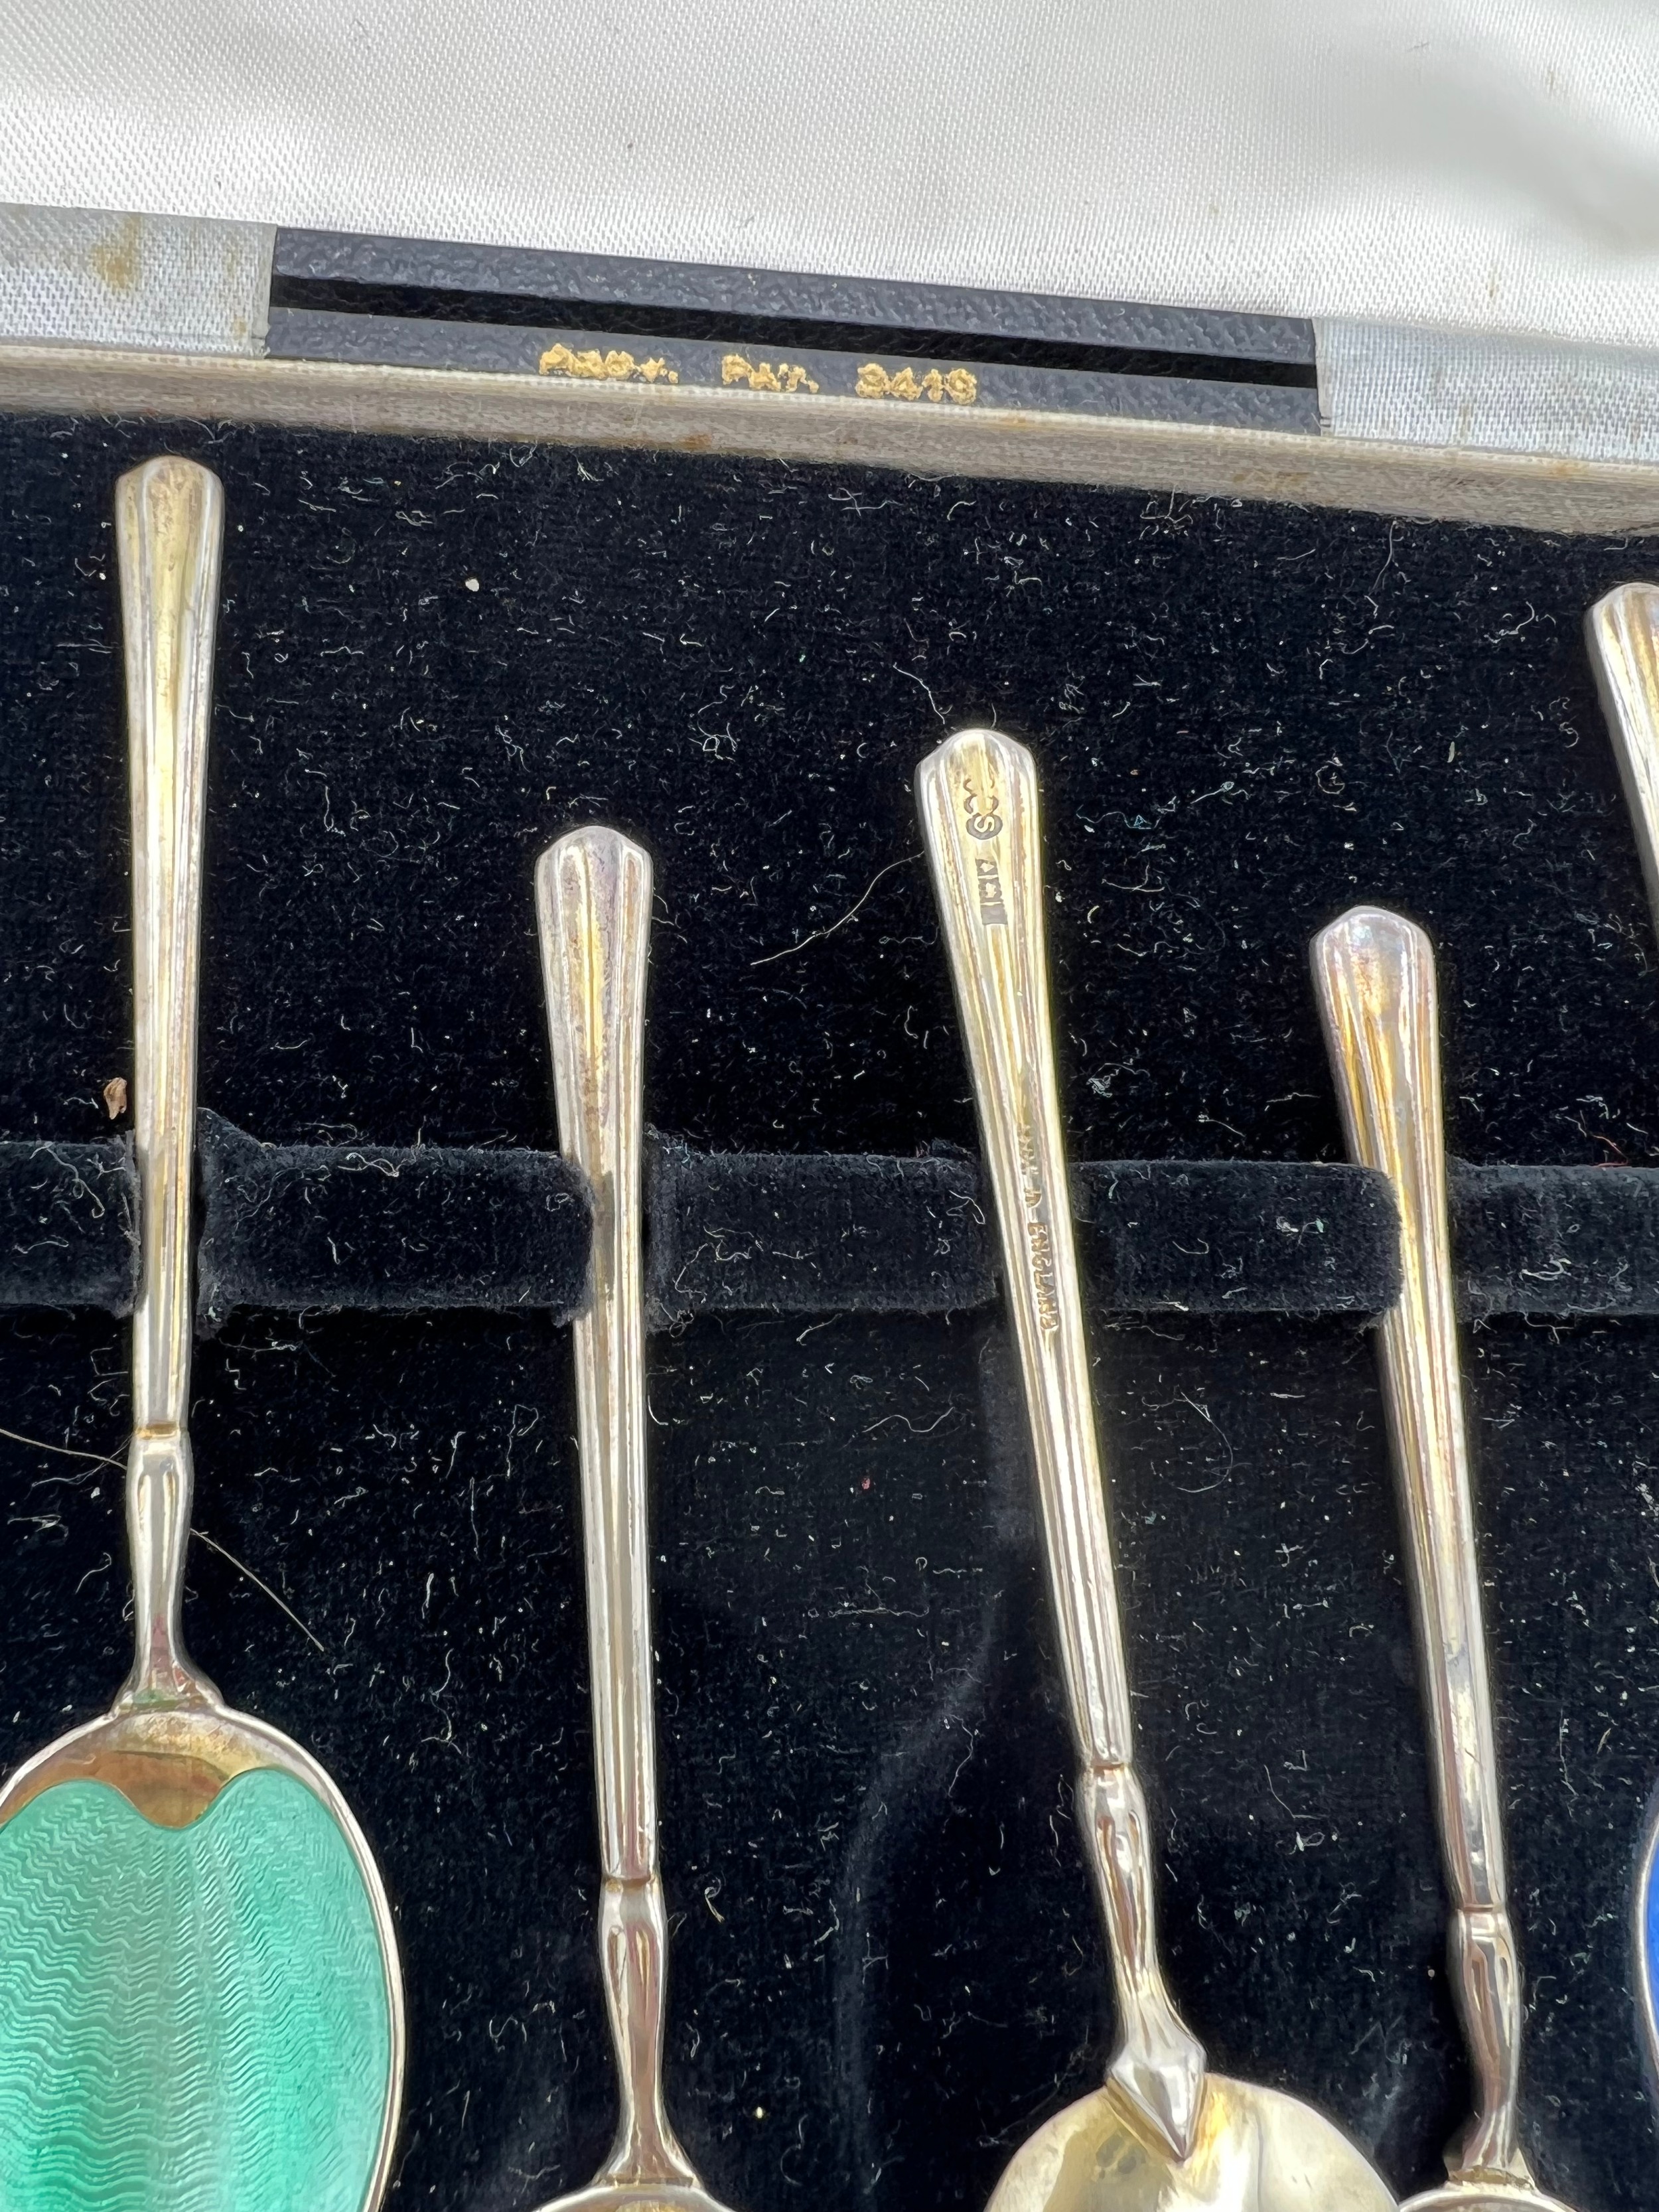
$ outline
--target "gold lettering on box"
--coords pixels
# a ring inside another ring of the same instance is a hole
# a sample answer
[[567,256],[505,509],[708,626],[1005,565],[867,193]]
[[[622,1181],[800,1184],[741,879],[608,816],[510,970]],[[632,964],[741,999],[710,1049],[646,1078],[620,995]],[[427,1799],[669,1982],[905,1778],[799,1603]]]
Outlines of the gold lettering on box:
[[945,399],[960,405],[975,404],[978,398],[978,380],[971,371],[959,366],[945,372],[932,368],[920,377],[908,366],[891,374],[878,363],[868,362],[860,367],[854,388],[857,396],[878,398],[892,398],[905,400],[925,398],[935,404]]
[[596,349],[577,351],[561,342],[545,350],[538,359],[538,374],[567,376],[586,380],[678,384],[679,375],[661,356],[639,361],[629,352],[619,349],[603,352]]
[[751,390],[793,392],[803,388],[816,394],[820,388],[804,366],[781,361],[775,365],[766,361],[753,362],[741,354],[729,353],[722,357],[722,385],[743,384]]

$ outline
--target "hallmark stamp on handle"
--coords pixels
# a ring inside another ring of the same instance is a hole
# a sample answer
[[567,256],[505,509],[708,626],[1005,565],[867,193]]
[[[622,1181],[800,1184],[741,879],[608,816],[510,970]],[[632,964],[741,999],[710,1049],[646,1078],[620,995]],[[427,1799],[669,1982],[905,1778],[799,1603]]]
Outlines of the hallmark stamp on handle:
[[[979,918],[983,924],[1006,927],[1008,919],[1000,866],[995,854],[986,853],[975,855],[973,861]],[[971,782],[964,782],[963,791],[963,823],[969,837],[983,843],[999,836],[1005,826],[994,786],[982,799]]]

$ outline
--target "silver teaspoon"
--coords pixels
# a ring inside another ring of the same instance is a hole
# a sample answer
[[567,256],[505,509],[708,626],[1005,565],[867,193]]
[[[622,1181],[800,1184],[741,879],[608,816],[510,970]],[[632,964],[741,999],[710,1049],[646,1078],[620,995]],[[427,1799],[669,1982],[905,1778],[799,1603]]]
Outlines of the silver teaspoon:
[[620,2122],[611,2153],[592,2186],[556,2198],[543,2212],[726,2212],[705,2189],[669,2122],[662,2083],[667,1926],[659,1860],[649,1576],[641,1222],[643,1030],[653,870],[647,853],[617,832],[599,826],[570,832],[542,854],[536,873],[536,897],[562,1149],[589,1182],[593,1216],[590,1297],[573,1324],[602,1883],[599,1917],[601,1960],[620,2087]]
[[1399,1484],[1431,1744],[1443,1863],[1453,1908],[1448,1954],[1476,2084],[1476,2108],[1468,2129],[1447,2153],[1448,2183],[1410,2199],[1405,2212],[1568,2212],[1538,2189],[1517,2138],[1522,1982],[1506,1894],[1505,1864],[1450,1263],[1434,954],[1426,935],[1413,923],[1383,908],[1357,906],[1315,938],[1313,976],[1352,1157],[1389,1175],[1401,1218],[1403,1289],[1378,1332],[1383,1390]]
[[1036,777],[1028,750],[991,730],[957,734],[920,764],[916,793],[961,1016],[1002,1242],[1005,1280],[1024,1386],[1064,1675],[1081,1759],[1075,1805],[1103,1909],[1115,1973],[1120,2038],[1105,2086],[1050,2118],[1016,2154],[990,2201],[990,2212],[1388,2212],[1395,2199],[1361,2153],[1326,2118],[1293,2097],[1215,2075],[1168,1995],[1156,1942],[1152,1851],[1146,1803],[1134,1771],[1129,1690],[1119,1620],[1074,1249],[1052,1045],[1044,940]]

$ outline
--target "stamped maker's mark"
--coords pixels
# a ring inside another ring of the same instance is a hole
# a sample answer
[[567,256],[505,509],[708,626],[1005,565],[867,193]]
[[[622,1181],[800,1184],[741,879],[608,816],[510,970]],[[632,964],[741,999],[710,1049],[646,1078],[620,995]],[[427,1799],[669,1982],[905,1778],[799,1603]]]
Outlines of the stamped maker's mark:
[[1046,1332],[1056,1330],[1060,1325],[1054,1231],[1034,1134],[1023,1121],[1018,1131],[1022,1193],[1027,1217],[1024,1224],[1030,1277],[1036,1299],[1039,1326]]
[[[1008,919],[999,862],[994,854],[984,853],[974,856],[974,866],[979,918],[983,924],[1006,927]],[[969,837],[982,843],[998,836],[1004,827],[994,788],[989,787],[983,800],[970,782],[962,787],[964,825]]]

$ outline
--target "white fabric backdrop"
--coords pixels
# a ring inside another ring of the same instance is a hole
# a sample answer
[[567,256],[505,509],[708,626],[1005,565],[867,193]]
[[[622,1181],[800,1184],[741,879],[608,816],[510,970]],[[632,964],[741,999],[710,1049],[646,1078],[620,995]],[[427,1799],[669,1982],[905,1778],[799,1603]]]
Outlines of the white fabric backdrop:
[[1659,346],[1659,0],[0,0],[0,201],[143,211],[1536,334],[1608,345]]

